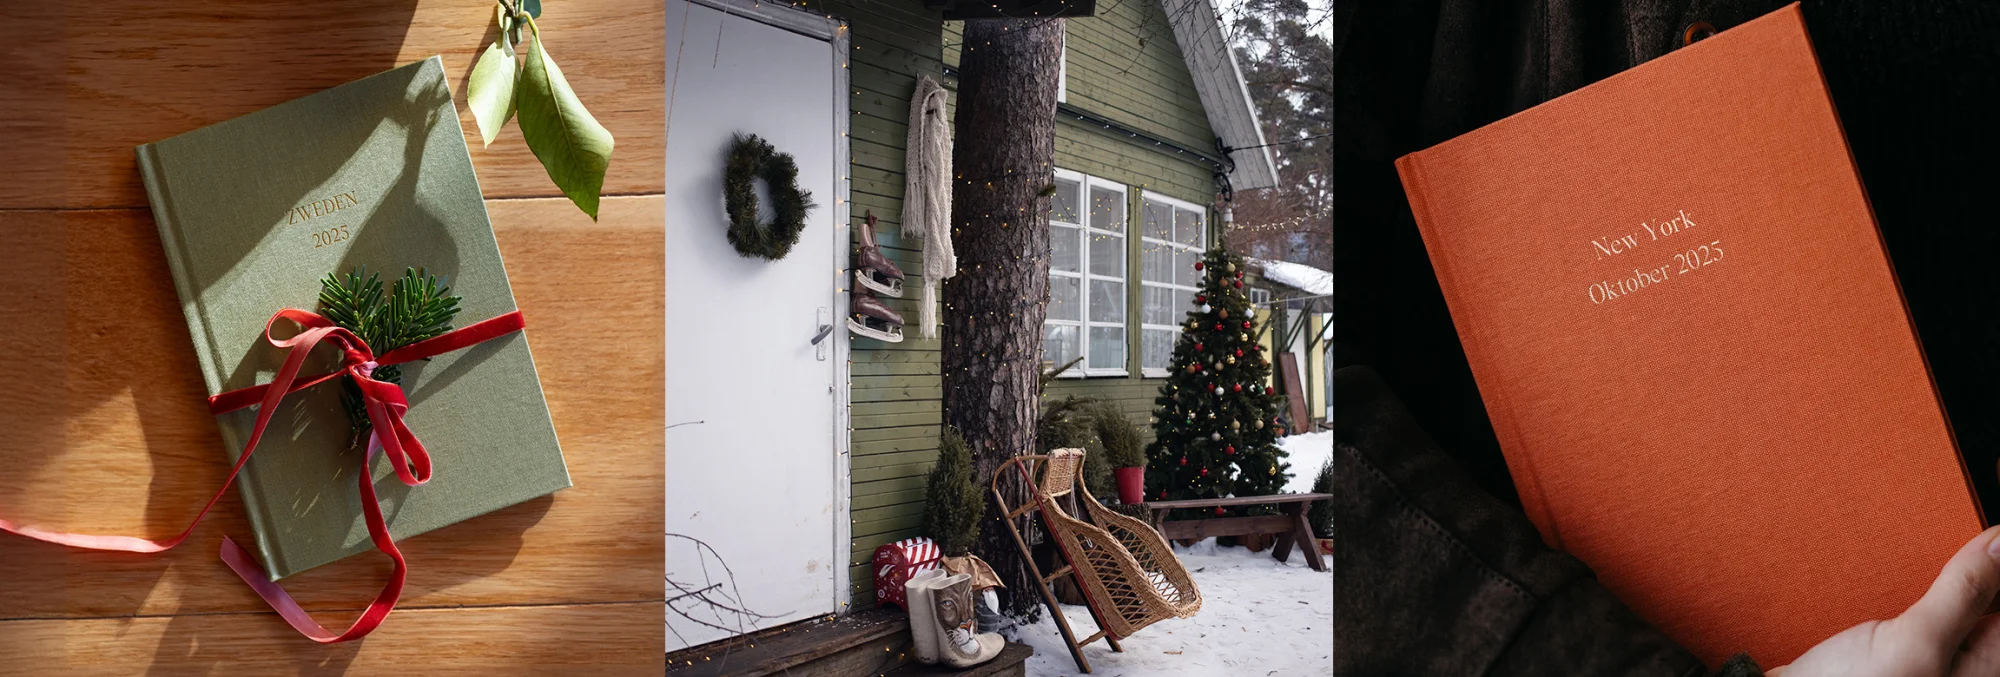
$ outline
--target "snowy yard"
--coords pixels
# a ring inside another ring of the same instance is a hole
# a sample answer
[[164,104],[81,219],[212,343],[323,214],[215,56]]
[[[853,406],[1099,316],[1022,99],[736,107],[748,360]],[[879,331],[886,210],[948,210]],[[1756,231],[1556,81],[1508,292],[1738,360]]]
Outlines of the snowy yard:
[[[1193,577],[1203,596],[1203,608],[1192,618],[1161,621],[1122,641],[1124,653],[1114,653],[1101,641],[1083,648],[1095,676],[1114,677],[1308,676],[1332,674],[1332,573],[1313,572],[1296,553],[1286,564],[1275,561],[1269,551],[1254,554],[1242,547],[1217,547],[1213,538],[1175,551]],[[1031,645],[1037,653],[1026,662],[1028,676],[1049,677],[1080,674],[1052,620],[1045,613],[1038,623],[1018,630],[1014,640]],[[1086,608],[1066,605],[1065,612],[1079,638],[1097,630]]]
[[1333,450],[1333,430],[1281,437],[1277,442],[1288,454],[1286,461],[1290,466],[1291,479],[1285,487],[1284,492],[1304,493],[1310,492],[1318,472],[1331,457]]
[[[1124,653],[1113,653],[1102,641],[1084,647],[1095,676],[1115,677],[1304,676],[1332,674],[1333,573],[1313,572],[1298,553],[1285,563],[1274,561],[1269,550],[1253,553],[1242,547],[1218,547],[1213,538],[1174,551],[1202,591],[1203,607],[1193,618],[1160,621],[1122,642]],[[1026,665],[1031,677],[1080,675],[1053,620],[1044,615],[1036,624],[1009,632],[1009,639],[1031,645],[1036,652]],[[1324,431],[1281,438],[1278,443],[1288,452],[1292,475],[1285,492],[1309,492],[1317,472],[1333,454],[1333,432]],[[1078,638],[1097,631],[1087,609],[1078,605],[1063,607]]]

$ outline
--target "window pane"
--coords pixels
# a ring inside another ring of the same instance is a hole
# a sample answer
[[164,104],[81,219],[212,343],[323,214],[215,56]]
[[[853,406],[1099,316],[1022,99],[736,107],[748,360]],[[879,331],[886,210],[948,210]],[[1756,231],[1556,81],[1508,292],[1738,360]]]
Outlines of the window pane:
[[1091,368],[1108,369],[1120,369],[1125,367],[1125,332],[1124,328],[1106,327],[1090,327],[1089,332],[1089,354],[1088,363]]
[[1052,205],[1051,220],[1073,224],[1077,224],[1079,215],[1078,209],[1080,186],[1077,181],[1058,178],[1055,182],[1057,188]]
[[1090,280],[1089,286],[1089,319],[1093,322],[1111,322],[1123,324],[1125,317],[1125,284],[1121,281]]
[[1081,304],[1079,280],[1077,278],[1052,276],[1050,280],[1050,300],[1048,305],[1046,318],[1050,320],[1080,320]]
[[1124,194],[1120,191],[1099,187],[1092,187],[1090,191],[1091,198],[1089,227],[1123,233],[1124,230],[1126,205]]
[[1186,313],[1193,311],[1192,303],[1194,292],[1183,290],[1174,290],[1174,311],[1172,319],[1174,324],[1186,324]]
[[1052,224],[1050,228],[1051,270],[1070,272],[1079,272],[1081,263],[1079,228]]
[[1147,324],[1169,325],[1174,323],[1174,290],[1165,287],[1145,286],[1142,289],[1142,323]]
[[1201,253],[1194,250],[1177,250],[1174,256],[1175,260],[1174,267],[1177,284],[1184,286],[1197,287],[1202,287],[1202,278],[1203,271],[1194,270],[1194,264],[1202,259]]
[[1141,248],[1142,274],[1143,280],[1151,282],[1173,283],[1173,248],[1167,245],[1143,240],[1139,243]]
[[1200,248],[1202,237],[1202,214],[1198,211],[1175,209],[1175,241]]
[[1060,367],[1079,355],[1079,326],[1045,325],[1044,360],[1053,363],[1051,367]]
[[1169,205],[1162,203],[1148,200],[1143,202],[1142,211],[1142,232],[1144,236],[1161,240],[1173,240],[1173,208]]
[[1108,235],[1101,233],[1088,233],[1090,272],[1094,275],[1123,278],[1125,274],[1124,268],[1126,253],[1124,237],[1119,235]]
[[1153,329],[1144,329],[1142,333],[1142,368],[1166,369],[1170,366],[1173,346],[1177,333],[1171,330]]

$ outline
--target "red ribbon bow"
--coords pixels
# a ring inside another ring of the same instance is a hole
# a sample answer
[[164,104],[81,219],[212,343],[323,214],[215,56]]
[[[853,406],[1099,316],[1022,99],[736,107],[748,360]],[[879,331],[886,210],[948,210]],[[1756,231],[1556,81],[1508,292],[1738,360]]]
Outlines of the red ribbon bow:
[[[248,554],[225,535],[219,556],[296,630],[316,642],[331,643],[357,639],[371,633],[395,607],[406,577],[407,564],[390,535],[373,488],[368,465],[377,451],[385,451],[400,480],[410,487],[426,483],[433,471],[427,450],[402,421],[409,404],[399,386],[372,378],[374,369],[434,357],[524,329],[524,319],[517,310],[376,356],[361,338],[317,314],[299,309],[282,309],[267,322],[264,338],[276,347],[290,349],[282,368],[270,383],[227,392],[209,398],[210,412],[217,415],[255,405],[259,408],[249,440],[224,483],[180,534],[164,540],[57,532],[0,519],[0,530],[40,540],[84,549],[148,553],[164,551],[182,543],[221,498],[253,454],[280,402],[289,394],[346,375],[359,387],[373,430],[358,482],[371,541],[396,564],[390,580],[361,616],[345,631],[335,635],[314,621],[282,587],[266,578]],[[298,373],[309,352],[324,340],[343,349],[343,363],[340,369],[301,380]],[[279,319],[291,319],[305,330],[287,339],[274,338],[270,332]]]

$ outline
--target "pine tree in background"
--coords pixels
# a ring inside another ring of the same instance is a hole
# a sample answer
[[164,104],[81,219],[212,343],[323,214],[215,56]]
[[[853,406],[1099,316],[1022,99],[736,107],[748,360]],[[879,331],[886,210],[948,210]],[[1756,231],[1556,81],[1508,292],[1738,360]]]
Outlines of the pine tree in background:
[[[1203,273],[1203,290],[1197,295],[1174,351],[1170,376],[1155,399],[1154,424],[1155,440],[1147,449],[1146,491],[1154,501],[1272,494],[1280,491],[1287,482],[1285,452],[1276,445],[1276,418],[1283,400],[1266,385],[1271,369],[1261,346],[1253,341],[1259,333],[1242,281],[1244,266],[1239,257],[1216,247],[1194,266]],[[1216,508],[1216,515],[1230,512]]]

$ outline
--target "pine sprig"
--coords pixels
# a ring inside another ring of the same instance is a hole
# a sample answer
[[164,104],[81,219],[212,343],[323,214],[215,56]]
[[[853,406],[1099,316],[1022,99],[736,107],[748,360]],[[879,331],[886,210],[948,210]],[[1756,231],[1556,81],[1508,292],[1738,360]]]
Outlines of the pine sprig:
[[[423,269],[406,269],[405,274],[390,285],[386,295],[379,274],[368,273],[364,265],[343,275],[329,273],[323,280],[320,295],[321,315],[358,336],[379,356],[402,347],[438,336],[451,330],[461,298],[452,295],[442,279],[428,275]],[[343,388],[343,404],[351,420],[354,445],[366,438],[371,426],[358,387],[348,381]],[[392,365],[377,368],[371,376],[377,380],[400,384],[400,366]]]

